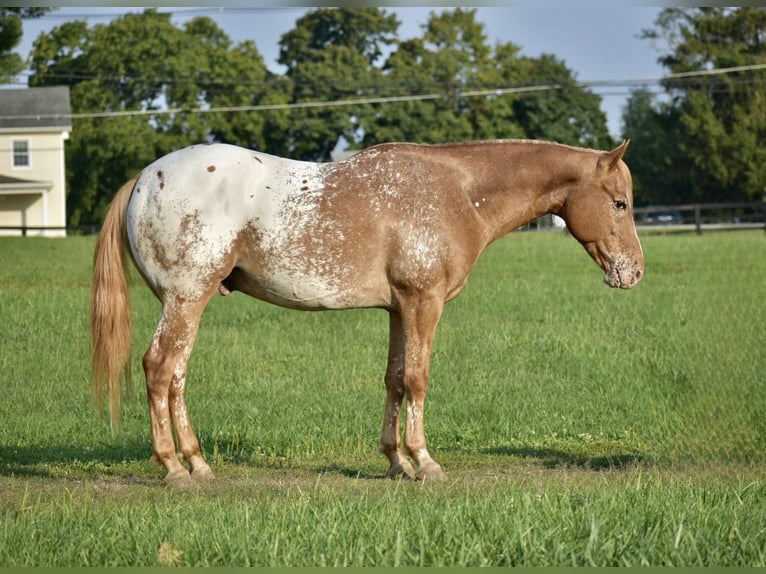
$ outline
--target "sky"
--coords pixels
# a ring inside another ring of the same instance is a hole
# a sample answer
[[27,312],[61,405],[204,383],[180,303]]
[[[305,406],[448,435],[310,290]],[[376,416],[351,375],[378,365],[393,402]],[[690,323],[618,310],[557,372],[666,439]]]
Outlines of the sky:
[[[477,20],[484,24],[487,38],[490,44],[509,41],[521,47],[522,54],[533,57],[546,53],[553,54],[567,65],[579,82],[646,80],[649,86],[667,72],[656,62],[661,54],[652,42],[639,37],[642,30],[652,28],[661,7],[627,6],[618,3],[548,1],[541,2],[522,2],[512,6],[482,6],[477,8]],[[174,13],[173,21],[178,24],[201,15],[215,20],[234,42],[253,40],[269,67],[274,72],[282,71],[277,63],[279,38],[293,28],[297,19],[310,8],[303,7],[260,8],[241,8],[234,6],[219,8],[193,7],[157,8]],[[17,51],[26,58],[37,36],[68,20],[87,19],[90,25],[105,23],[111,18],[129,11],[141,11],[138,7],[101,8],[69,6],[59,8],[40,19],[24,21],[24,37]],[[621,115],[629,94],[629,86],[594,86],[591,90],[602,96],[602,108],[607,114],[609,132],[616,137],[621,133]],[[430,13],[451,9],[442,7],[386,7],[386,11],[396,13],[400,23],[398,38],[405,39],[420,36]]]

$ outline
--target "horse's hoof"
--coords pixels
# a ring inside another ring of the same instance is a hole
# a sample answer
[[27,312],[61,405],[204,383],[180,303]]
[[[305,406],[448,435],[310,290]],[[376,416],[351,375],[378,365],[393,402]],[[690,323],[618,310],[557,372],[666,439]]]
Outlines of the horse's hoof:
[[387,473],[387,477],[392,479],[397,478],[411,479],[415,479],[415,473],[411,465],[408,464],[404,465],[400,464],[391,465]]
[[442,481],[446,480],[447,476],[446,474],[438,464],[434,463],[419,468],[415,474],[415,478],[419,480],[431,480]]

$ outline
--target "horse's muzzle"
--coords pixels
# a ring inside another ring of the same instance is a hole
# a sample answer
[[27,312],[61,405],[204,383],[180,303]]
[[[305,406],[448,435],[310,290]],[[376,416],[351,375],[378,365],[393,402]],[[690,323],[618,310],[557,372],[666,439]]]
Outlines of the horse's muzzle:
[[586,250],[594,260],[604,271],[604,282],[611,287],[629,289],[638,284],[644,273],[644,261],[640,246],[637,254],[628,255],[623,253],[610,254],[608,250],[594,241],[583,244]]
[[604,275],[604,280],[610,287],[628,289],[635,287],[644,275],[644,268],[643,264],[618,257],[613,261],[609,263]]

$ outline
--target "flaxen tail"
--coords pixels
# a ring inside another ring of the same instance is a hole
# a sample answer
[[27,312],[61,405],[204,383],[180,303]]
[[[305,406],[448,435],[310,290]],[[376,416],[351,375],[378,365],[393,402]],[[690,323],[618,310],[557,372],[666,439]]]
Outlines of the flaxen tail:
[[127,275],[127,246],[126,213],[131,193],[140,173],[123,186],[116,194],[110,206],[96,244],[90,306],[90,324],[92,369],[91,378],[92,386],[100,412],[102,412],[104,385],[108,389],[110,421],[113,432],[118,427],[121,414],[121,381],[123,377],[130,383],[131,333],[132,327]]

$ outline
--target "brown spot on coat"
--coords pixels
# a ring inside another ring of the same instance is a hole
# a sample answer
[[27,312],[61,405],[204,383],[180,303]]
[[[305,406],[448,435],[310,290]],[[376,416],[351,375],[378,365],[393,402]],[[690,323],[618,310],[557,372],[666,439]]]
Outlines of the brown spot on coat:
[[211,173],[215,171],[216,169],[217,168],[213,165],[211,165],[207,167],[207,171]]
[[256,156],[253,156],[253,160],[254,159],[260,163],[262,164],[263,163],[261,159]]

